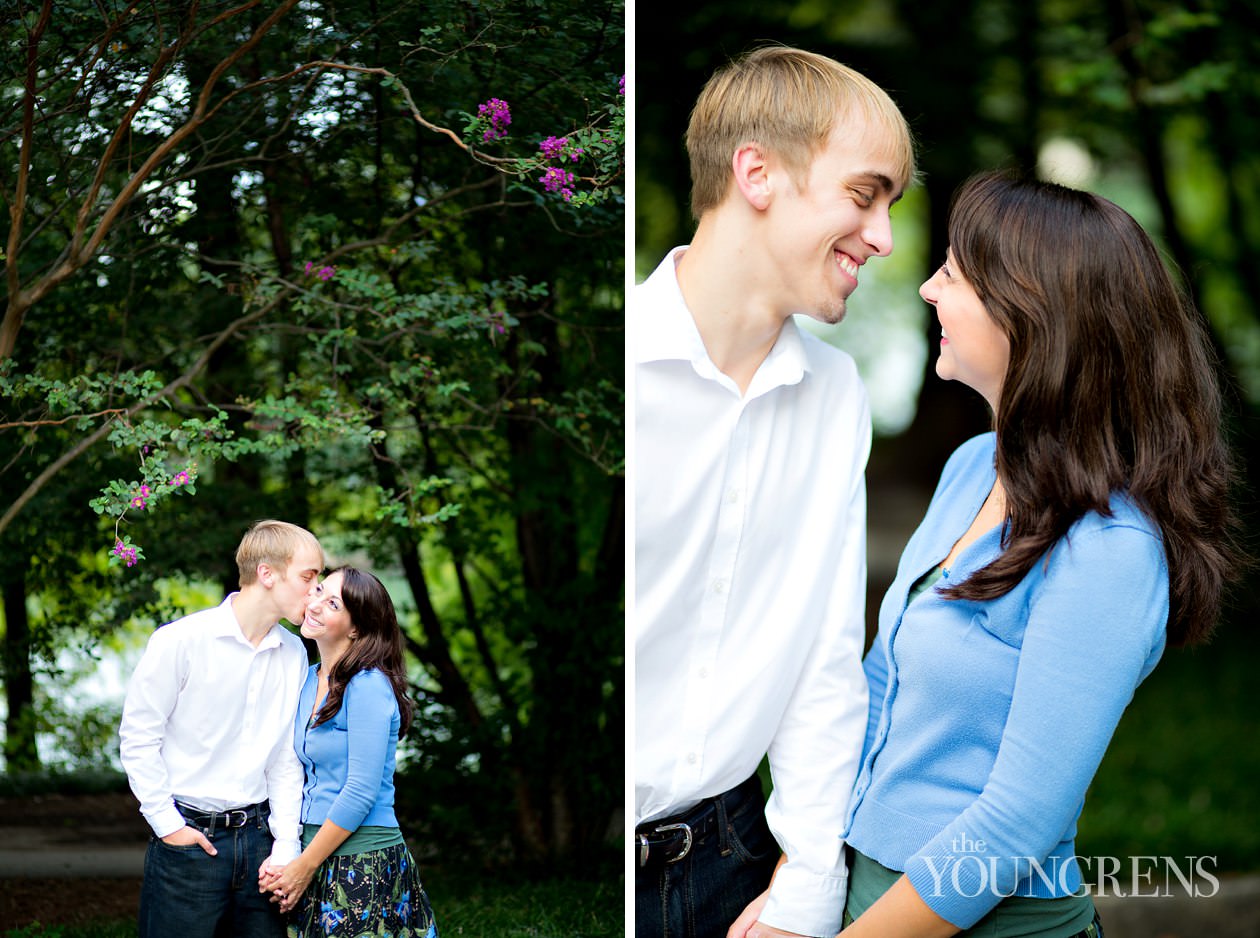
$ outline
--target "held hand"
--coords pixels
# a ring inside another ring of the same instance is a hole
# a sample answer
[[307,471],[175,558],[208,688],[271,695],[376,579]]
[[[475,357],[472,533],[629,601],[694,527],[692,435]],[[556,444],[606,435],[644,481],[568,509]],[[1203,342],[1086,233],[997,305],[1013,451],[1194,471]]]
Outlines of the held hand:
[[756,921],[753,927],[748,930],[747,934],[748,938],[805,938],[797,933],[783,931]]
[[[315,867],[310,867],[300,858],[279,869],[276,875],[271,877],[268,889],[273,893],[271,901],[279,904],[281,913],[286,913],[294,908],[312,879],[315,871]],[[273,867],[273,871],[278,869]]]
[[758,919],[766,904],[769,896],[769,888],[749,903],[745,909],[727,931],[726,938],[751,938],[750,931],[757,923]]
[[270,857],[263,862],[258,871],[259,885],[259,892],[267,892],[272,890],[279,879],[284,866],[279,864],[273,864]]
[[217,856],[217,850],[202,832],[191,826],[186,826],[160,839],[165,843],[172,846],[185,846],[197,844],[210,856]]

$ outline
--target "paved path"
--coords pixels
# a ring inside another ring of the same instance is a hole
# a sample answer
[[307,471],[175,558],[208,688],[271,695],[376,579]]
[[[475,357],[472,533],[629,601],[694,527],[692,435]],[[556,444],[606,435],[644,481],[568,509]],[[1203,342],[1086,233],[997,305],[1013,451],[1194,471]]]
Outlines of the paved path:
[[140,877],[149,831],[131,794],[125,792],[75,796],[51,795],[17,799],[0,799],[0,878]]
[[1211,884],[1207,882],[1204,896],[1190,897],[1179,887],[1173,895],[1132,897],[1099,896],[1094,899],[1103,921],[1106,938],[1260,938],[1260,875],[1219,877],[1219,890],[1211,895]]

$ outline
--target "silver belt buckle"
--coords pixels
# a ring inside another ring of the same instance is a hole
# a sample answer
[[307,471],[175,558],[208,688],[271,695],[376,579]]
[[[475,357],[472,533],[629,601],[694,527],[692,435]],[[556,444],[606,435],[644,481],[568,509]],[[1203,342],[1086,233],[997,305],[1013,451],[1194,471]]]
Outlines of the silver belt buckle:
[[675,863],[683,859],[688,855],[693,843],[693,836],[690,826],[684,823],[657,826],[653,832],[660,833],[669,831],[680,830],[684,832],[684,844],[682,849],[678,856],[666,861],[668,863]]

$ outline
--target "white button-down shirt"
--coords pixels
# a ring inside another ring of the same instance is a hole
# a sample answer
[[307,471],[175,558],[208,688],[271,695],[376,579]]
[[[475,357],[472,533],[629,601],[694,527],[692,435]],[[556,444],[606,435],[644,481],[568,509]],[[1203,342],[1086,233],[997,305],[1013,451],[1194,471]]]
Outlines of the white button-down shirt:
[[868,704],[861,659],[864,640],[865,554],[865,465],[871,441],[867,397],[851,358],[788,322],[745,394],[711,362],[676,282],[676,248],[646,282],[633,290],[630,319],[635,363],[634,457],[635,605],[635,824],[678,813],[747,779],[768,751],[774,786],[767,808],[768,821],[789,862],[779,870],[762,922],[804,935],[833,935],[840,929],[847,874],[843,863],[842,820],[861,754]]
[[219,606],[184,617],[155,630],[129,684],[120,729],[122,763],[143,814],[156,835],[163,838],[186,824],[174,803],[176,799],[208,812],[269,801],[274,861],[286,863],[300,853],[299,824],[303,772],[292,745],[295,710],[309,662],[302,641],[277,623],[255,648],[246,640],[232,610],[233,592]]

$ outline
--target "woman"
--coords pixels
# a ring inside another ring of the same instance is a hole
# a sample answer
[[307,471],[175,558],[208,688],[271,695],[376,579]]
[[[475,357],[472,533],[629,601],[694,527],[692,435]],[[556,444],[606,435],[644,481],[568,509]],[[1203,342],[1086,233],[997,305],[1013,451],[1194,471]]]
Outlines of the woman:
[[965,443],[949,460],[925,518],[908,544],[881,610],[879,633],[865,663],[872,696],[866,743],[848,814],[846,839],[853,852],[844,936],[1098,936],[1102,932],[1074,855],[1075,826],[1085,794],[1123,710],[1166,646],[1201,642],[1214,626],[1224,581],[1236,563],[1227,498],[1231,460],[1220,433],[1220,400],[1204,331],[1139,225],[1106,199],[1052,184],[992,174],[973,179],[957,194],[949,225],[950,248],[944,264],[920,289],[942,323],[938,376],[963,382],[983,396],[993,411],[994,431]]
[[412,705],[406,696],[401,639],[393,605],[385,588],[374,575],[349,566],[335,571],[311,591],[300,633],[317,644],[321,663],[311,666],[301,693],[294,731],[294,746],[305,769],[302,811],[304,850],[278,873],[264,873],[259,884],[274,895],[283,912],[298,909],[289,935],[304,938],[386,933],[399,938],[433,938],[437,934],[429,901],[422,888],[418,870],[402,838],[393,809],[396,743],[411,723]]

